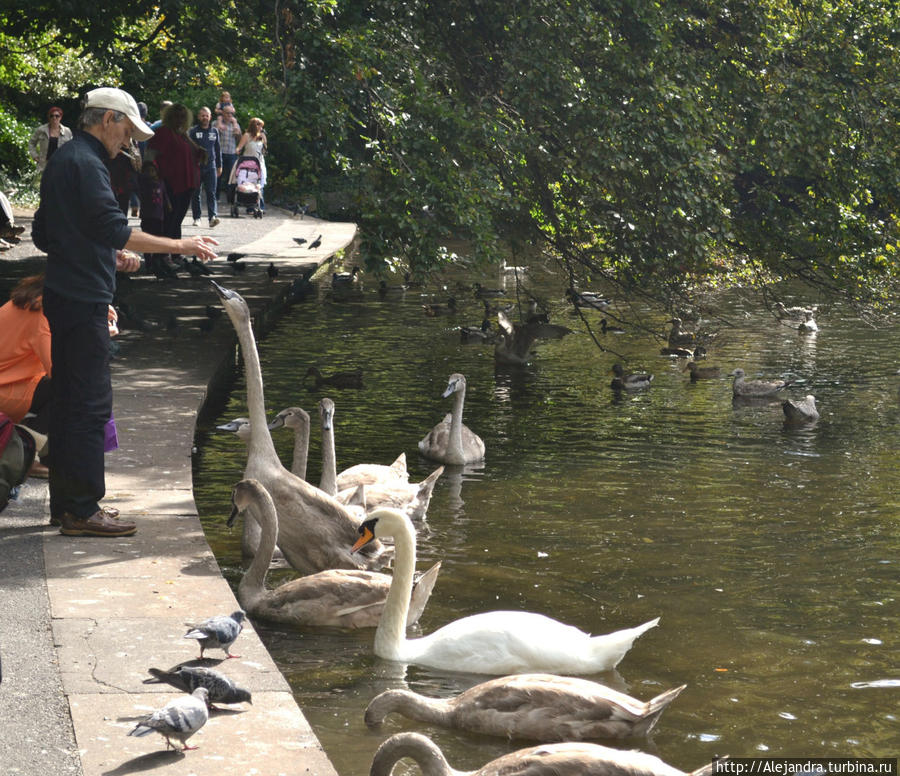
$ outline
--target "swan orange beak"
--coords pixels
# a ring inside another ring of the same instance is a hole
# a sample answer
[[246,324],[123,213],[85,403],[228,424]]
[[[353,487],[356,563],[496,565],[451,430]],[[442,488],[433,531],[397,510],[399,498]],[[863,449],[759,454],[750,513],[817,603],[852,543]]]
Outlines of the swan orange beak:
[[356,541],[351,550],[351,552],[355,552],[359,550],[364,546],[375,538],[374,534],[371,530],[364,526],[360,528],[361,532],[360,538]]

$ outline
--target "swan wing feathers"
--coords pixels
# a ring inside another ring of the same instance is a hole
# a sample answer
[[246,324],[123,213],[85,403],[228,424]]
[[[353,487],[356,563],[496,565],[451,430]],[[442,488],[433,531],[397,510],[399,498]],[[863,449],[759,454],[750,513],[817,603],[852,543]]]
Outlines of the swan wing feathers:
[[573,626],[567,625],[540,614],[526,612],[498,611],[473,615],[457,620],[422,638],[406,642],[415,662],[431,667],[478,673],[510,674],[537,671],[580,674],[608,670],[617,665],[639,635],[656,624],[658,619],[637,627],[602,636],[593,637]]
[[[669,693],[663,705],[650,711],[649,705],[596,682],[583,679],[546,674],[525,674],[517,676],[506,676],[476,685],[450,701],[455,726],[476,732],[513,738],[524,738],[542,741],[573,741],[602,738],[619,738],[646,733],[645,729],[655,722],[665,706],[683,687]],[[652,714],[653,719],[644,724],[644,717]]]
[[377,464],[358,464],[348,468],[337,475],[337,482],[338,490],[342,490],[362,484],[369,485],[385,481],[390,483],[399,482],[404,483],[408,482],[408,473],[405,468],[405,456],[403,469],[393,465],[389,466]]
[[349,550],[358,537],[358,529],[361,519],[332,497],[282,468],[278,473],[264,472],[262,477],[256,477],[270,494],[276,506],[279,530],[278,544],[291,566],[303,573],[311,574],[329,569],[379,568],[390,557],[382,543],[374,540],[353,555]]
[[478,771],[478,776],[542,776],[546,774],[577,774],[581,776],[684,776],[683,772],[667,764],[657,757],[643,752],[614,749],[596,744],[579,742],[568,742],[542,745],[515,751],[492,761]]

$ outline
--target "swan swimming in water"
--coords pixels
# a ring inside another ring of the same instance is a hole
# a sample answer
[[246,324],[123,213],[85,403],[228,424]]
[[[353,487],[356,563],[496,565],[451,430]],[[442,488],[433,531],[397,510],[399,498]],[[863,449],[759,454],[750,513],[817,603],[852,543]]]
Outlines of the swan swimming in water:
[[364,719],[369,728],[380,725],[388,714],[396,712],[420,721],[485,735],[493,735],[511,739],[528,739],[548,742],[622,738],[649,735],[664,710],[687,685],[681,685],[644,702],[595,682],[580,678],[543,674],[521,674],[488,680],[470,688],[453,698],[431,698],[403,689],[388,690],[375,697],[366,708]]
[[[246,612],[266,620],[297,626],[332,626],[348,628],[375,627],[379,621],[391,582],[390,575],[370,571],[351,569],[330,569],[289,581],[273,589],[265,589],[265,579],[277,539],[278,526],[275,506],[269,494],[258,481],[244,479],[234,487],[232,495],[233,508],[227,523],[230,527],[240,514],[259,523],[262,533],[258,552],[239,583],[237,597]],[[407,625],[414,624],[420,617],[432,592],[440,567],[439,561],[418,579],[412,591]]]
[[406,639],[405,625],[416,560],[416,536],[410,521],[396,509],[382,508],[372,511],[359,528],[359,538],[352,548],[356,551],[373,539],[391,536],[395,539],[395,562],[393,579],[383,614],[376,631],[374,651],[381,658],[439,669],[484,674],[502,674],[540,672],[571,674],[589,674],[612,669],[619,663],[638,636],[657,625],[659,617],[636,627],[601,636],[594,636],[541,614],[515,611],[494,611],[472,615],[452,622],[422,638]]
[[669,765],[657,757],[643,752],[614,749],[592,743],[572,742],[539,745],[505,754],[474,771],[461,772],[450,767],[438,746],[425,736],[418,733],[407,732],[395,734],[382,743],[374,756],[368,776],[389,776],[400,759],[407,757],[415,760],[424,776],[713,776],[717,762],[710,763],[688,774]]
[[462,423],[462,418],[466,387],[466,378],[462,374],[456,373],[449,376],[448,386],[442,395],[442,399],[454,394],[453,410],[418,443],[419,452],[427,458],[447,464],[465,464],[482,460],[485,455],[485,446],[483,440]]
[[276,452],[266,420],[262,376],[258,353],[250,319],[249,307],[239,294],[210,280],[237,332],[245,367],[250,425],[247,462],[244,473],[245,479],[257,479],[269,493],[277,509],[279,529],[279,546],[288,562],[301,573],[311,573],[334,568],[380,568],[388,559],[390,555],[379,542],[368,555],[353,555],[346,548],[356,535],[360,520],[343,505],[283,467]]
[[429,504],[435,484],[443,471],[443,467],[439,467],[420,483],[408,483],[396,478],[390,481],[381,481],[363,485],[364,492],[361,498],[358,490],[360,485],[351,485],[343,490],[338,490],[336,470],[336,458],[334,434],[334,402],[327,397],[319,401],[322,435],[322,478],[320,482],[320,489],[336,497],[339,502],[349,504],[359,501],[367,510],[381,506],[390,506],[403,510],[412,520],[423,520]]

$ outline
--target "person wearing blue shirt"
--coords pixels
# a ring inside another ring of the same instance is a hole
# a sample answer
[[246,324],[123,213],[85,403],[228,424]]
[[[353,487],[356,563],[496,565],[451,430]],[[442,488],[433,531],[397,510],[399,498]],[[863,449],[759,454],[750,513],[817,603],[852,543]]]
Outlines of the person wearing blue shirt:
[[191,203],[193,220],[193,226],[198,227],[201,214],[200,190],[204,187],[206,194],[207,211],[210,227],[215,227],[219,222],[217,215],[217,186],[218,178],[222,171],[222,156],[218,130],[211,123],[211,110],[207,107],[201,107],[197,113],[197,124],[190,128],[188,134],[191,140],[205,152],[205,160],[200,163],[200,186],[194,192]]
[[124,251],[192,254],[205,261],[216,258],[213,238],[198,236],[176,240],[144,233],[129,226],[126,214],[118,207],[104,159],[113,158],[134,139],[147,140],[154,134],[141,118],[134,97],[119,89],[103,87],[88,92],[73,140],[58,148],[48,163],[41,180],[40,203],[33,220],[32,235],[36,247],[47,254],[42,306],[50,328],[53,373],[49,424],[50,454],[49,462],[50,520],[65,536],[129,536],[136,531],[135,523],[118,519],[118,512],[99,503],[105,495],[104,454],[106,425],[112,410],[112,393],[109,363],[109,309],[116,287],[116,272],[133,272],[140,268],[140,258]]

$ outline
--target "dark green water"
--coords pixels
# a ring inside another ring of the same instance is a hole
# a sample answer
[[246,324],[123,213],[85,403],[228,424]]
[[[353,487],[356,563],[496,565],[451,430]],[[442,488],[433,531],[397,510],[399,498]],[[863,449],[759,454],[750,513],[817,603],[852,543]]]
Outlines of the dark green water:
[[[656,375],[650,390],[616,398],[609,387],[614,355],[600,352],[583,332],[539,346],[531,366],[497,370],[491,349],[460,344],[454,326],[480,323],[480,302],[457,291],[463,313],[451,318],[424,318],[421,291],[382,301],[373,287],[350,299],[334,300],[326,289],[297,307],[260,346],[268,412],[299,404],[314,415],[319,397],[334,399],[338,470],[359,462],[388,463],[405,450],[414,482],[435,468],[417,454],[416,443],[450,408],[440,396],[452,371],[467,376],[465,421],[487,444],[484,464],[443,474],[429,509],[430,532],[419,540],[419,569],[441,558],[444,567],[418,630],[424,634],[457,617],[492,609],[524,609],[545,613],[596,634],[662,617],[659,627],[640,638],[615,672],[591,677],[644,700],[682,682],[689,686],[666,712],[652,738],[605,744],[648,751],[687,771],[720,754],[736,756],[897,756],[900,752],[900,634],[900,490],[899,326],[874,330],[836,307],[819,312],[819,335],[804,338],[735,293],[717,301],[734,325],[722,331],[707,359],[726,375],[739,365],[749,374],[796,379],[789,395],[815,394],[822,417],[813,427],[785,429],[780,403],[733,407],[729,377],[690,384],[679,361],[658,356],[659,344],[644,334],[605,335],[601,340],[626,357],[630,369],[646,368]],[[399,730],[420,730],[439,743],[453,767],[469,770],[526,743],[475,737],[392,716],[381,731],[367,731],[361,717],[368,700],[383,689],[406,686],[424,694],[450,696],[485,678],[443,673],[385,662],[372,656],[373,631],[287,631],[257,625],[341,776],[362,776],[381,740]],[[237,438],[202,433],[196,497],[208,536],[230,581],[239,580],[239,533],[225,530],[231,487],[241,476],[246,454]],[[328,371],[362,367],[366,389],[314,392],[299,379],[310,363]],[[553,321],[580,328],[560,292],[551,291]],[[246,414],[244,383],[239,381],[221,421]],[[318,482],[319,440],[313,433],[309,478]],[[289,466],[292,439],[276,431],[276,444]]]

